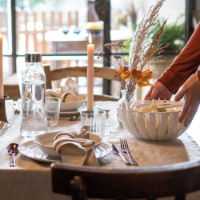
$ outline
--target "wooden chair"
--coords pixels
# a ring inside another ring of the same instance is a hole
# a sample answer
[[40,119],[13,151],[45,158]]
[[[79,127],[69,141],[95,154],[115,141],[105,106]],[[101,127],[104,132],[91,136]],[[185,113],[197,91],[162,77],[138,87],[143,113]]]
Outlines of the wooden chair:
[[[73,67],[63,68],[51,70],[50,67],[51,66],[44,66],[44,70],[46,75],[46,85],[47,89],[51,89],[52,87],[52,81],[59,80],[63,78],[70,77],[87,77],[87,67]],[[119,78],[115,76],[115,74],[117,70],[110,68],[108,68],[94,67],[94,74],[95,78],[102,78],[108,80],[113,80],[120,81],[120,79]],[[118,99],[114,97],[107,95],[94,95],[94,100],[97,101],[99,100],[104,101],[108,100],[109,101],[117,101]]]
[[16,100],[20,98],[20,96],[19,85],[4,85],[4,92],[5,96],[7,96],[11,99]]
[[16,100],[20,98],[20,94],[19,85],[17,74],[16,73],[11,75],[4,81],[4,95],[9,97],[11,99]]
[[71,195],[73,200],[91,198],[104,198],[125,199],[132,198],[154,200],[157,198],[175,196],[175,200],[185,200],[186,193],[194,192],[200,189],[200,161],[196,161],[188,164],[184,163],[168,166],[149,168],[116,169],[109,169],[98,167],[83,167],[68,165],[60,163],[54,163],[51,167],[53,192],[62,194]]

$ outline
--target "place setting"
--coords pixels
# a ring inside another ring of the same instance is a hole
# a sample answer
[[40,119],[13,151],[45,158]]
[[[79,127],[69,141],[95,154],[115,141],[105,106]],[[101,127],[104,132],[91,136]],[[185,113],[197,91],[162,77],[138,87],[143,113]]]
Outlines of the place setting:
[[80,114],[80,108],[84,106],[86,103],[86,95],[84,94],[79,94],[78,91],[78,86],[75,80],[74,80],[70,77],[66,77],[68,78],[63,79],[60,84],[60,88],[47,89],[46,92],[46,97],[52,97],[56,98],[56,97],[60,99],[60,111],[59,115],[61,119],[64,118],[66,118],[72,121],[76,120],[79,118]]
[[21,154],[22,155],[39,162],[48,163],[62,161],[67,163],[83,165],[86,163],[87,165],[87,160],[90,160],[89,164],[91,165],[93,162],[97,164],[99,162],[96,160],[104,157],[111,153],[111,148],[110,144],[103,142],[101,137],[91,132],[90,131],[88,126],[83,126],[79,132],[72,132],[60,131],[52,132],[41,134],[32,139],[20,144],[18,149]]
[[[91,105],[86,101],[86,106],[82,108],[79,112],[80,118],[79,126],[76,126],[76,131],[71,131],[67,127],[66,130],[56,130],[60,118],[62,123],[62,118],[60,114],[62,106],[60,98],[55,96],[45,96],[45,108],[47,119],[48,131],[33,137],[29,137],[29,140],[19,145],[18,149],[20,154],[29,158],[33,160],[38,161],[42,163],[63,162],[72,164],[85,165],[99,165],[99,159],[103,158],[108,155],[112,152],[111,144],[104,141],[105,129],[105,124],[108,113],[101,108],[93,106],[93,101]],[[62,107],[69,108],[67,104]],[[92,107],[92,111],[88,110]]]

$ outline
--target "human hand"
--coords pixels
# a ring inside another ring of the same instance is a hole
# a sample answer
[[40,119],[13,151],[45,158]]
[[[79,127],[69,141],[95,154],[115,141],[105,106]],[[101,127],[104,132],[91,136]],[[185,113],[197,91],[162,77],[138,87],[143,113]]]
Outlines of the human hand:
[[156,81],[153,86],[152,86],[147,94],[146,93],[145,100],[159,99],[164,100],[169,100],[171,98],[172,94],[163,84],[158,81]]
[[200,82],[197,73],[191,75],[183,85],[181,89],[177,94],[175,97],[175,101],[179,101],[185,94],[185,103],[182,111],[179,117],[179,122],[184,124],[185,127],[189,125],[197,112],[200,101]]

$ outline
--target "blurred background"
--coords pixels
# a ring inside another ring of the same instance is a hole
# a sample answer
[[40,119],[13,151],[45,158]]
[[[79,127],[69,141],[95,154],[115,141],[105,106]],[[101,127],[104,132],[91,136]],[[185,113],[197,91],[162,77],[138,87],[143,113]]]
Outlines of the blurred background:
[[[119,67],[113,56],[120,55],[124,57],[125,62],[128,55],[130,41],[134,36],[134,32],[139,22],[142,18],[144,14],[156,0],[107,0],[103,1],[99,0],[40,0],[0,0],[0,32],[3,36],[4,41],[3,45],[4,61],[4,79],[7,84],[17,84],[13,75],[20,72],[25,65],[24,58],[24,53],[35,51],[43,53],[43,63],[48,64],[53,68],[58,68],[78,66],[83,66],[87,65],[87,55],[86,48],[88,41],[88,32],[92,34],[96,54],[95,61],[96,66]],[[158,77],[180,51],[197,24],[199,18],[198,13],[199,3],[195,0],[175,0],[177,1],[166,0],[160,12],[159,19],[160,22],[167,19],[167,24],[161,40],[162,44],[167,44],[167,48],[163,51],[162,56],[155,57],[150,64],[153,66],[154,78]],[[115,83],[104,83],[99,80],[95,80],[95,91],[100,94],[103,93],[109,93],[115,96],[119,96],[120,91]],[[98,57],[99,53],[105,50],[103,44],[111,41],[117,42],[122,40],[126,47],[121,49],[110,49],[106,58]],[[86,81],[80,78],[79,82],[81,90],[86,91]]]

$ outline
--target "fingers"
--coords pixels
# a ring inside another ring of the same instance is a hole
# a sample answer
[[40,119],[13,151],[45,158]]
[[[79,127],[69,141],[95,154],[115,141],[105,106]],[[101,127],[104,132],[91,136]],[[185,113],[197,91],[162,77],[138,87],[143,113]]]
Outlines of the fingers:
[[184,95],[186,94],[189,89],[189,86],[185,85],[183,85],[183,86],[180,91],[179,91],[175,97],[175,101],[177,101],[181,100]]
[[181,89],[177,94],[175,97],[175,101],[177,101],[181,100],[181,99],[184,95],[195,83],[199,81],[197,75],[198,74],[194,74],[190,76],[183,85]]
[[151,86],[150,90],[149,90],[144,99],[147,100],[151,100],[152,98],[151,99],[151,94],[153,90],[153,86]]
[[194,117],[198,109],[198,104],[194,104],[196,105],[192,104],[190,107],[190,108],[185,118],[183,123],[186,128],[192,121],[192,120]]
[[179,122],[184,124],[185,128],[186,127],[192,122],[192,120],[194,117],[198,109],[199,103],[198,97],[197,100],[194,96],[195,93],[194,92],[192,87],[188,92],[186,96],[186,98],[184,106],[182,111],[179,117]]
[[158,81],[157,81],[151,88],[145,97],[145,100],[150,100],[155,99],[155,100],[159,99],[168,100],[171,98],[172,94],[163,84]]
[[191,103],[191,99],[188,95],[186,98],[186,99],[183,109],[179,117],[179,121],[181,124],[184,120],[189,110]]

